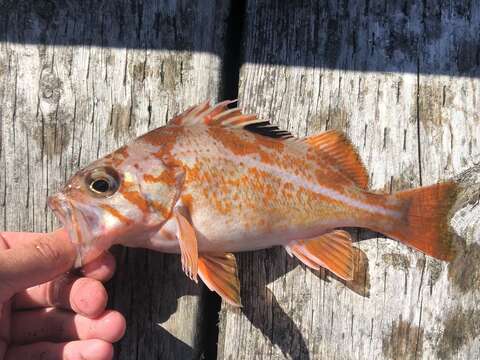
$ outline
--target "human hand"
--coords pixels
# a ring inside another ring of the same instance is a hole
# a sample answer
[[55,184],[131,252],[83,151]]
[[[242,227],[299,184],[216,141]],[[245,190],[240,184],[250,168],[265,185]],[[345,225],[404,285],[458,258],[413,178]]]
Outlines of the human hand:
[[112,254],[107,254],[84,267],[82,271],[85,276],[80,278],[70,274],[65,274],[73,265],[76,253],[64,230],[58,230],[49,234],[31,233],[0,233],[0,360],[29,359],[107,360],[113,357],[112,343],[119,340],[125,332],[125,320],[121,314],[115,311],[105,310],[107,302],[107,293],[101,282],[109,279],[114,274],[115,262]]

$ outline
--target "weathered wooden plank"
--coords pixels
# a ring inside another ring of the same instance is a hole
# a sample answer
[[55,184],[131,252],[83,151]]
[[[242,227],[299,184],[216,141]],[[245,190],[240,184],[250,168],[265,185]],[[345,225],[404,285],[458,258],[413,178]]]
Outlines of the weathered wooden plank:
[[[247,1],[245,60],[240,76],[240,99],[244,107],[302,136],[333,128],[345,131],[357,147],[370,173],[372,189],[392,191],[433,183],[464,171],[478,161],[480,149],[477,139],[479,134],[480,65],[478,60],[480,7],[477,2],[403,1],[333,1],[279,2],[264,0]],[[411,250],[392,240],[361,231],[357,245],[369,258],[369,277],[352,290],[336,279],[309,271],[280,249],[244,254],[238,257],[244,308],[236,311],[224,305],[221,314],[218,359],[286,358],[297,359],[433,359],[475,359],[480,357],[479,298],[479,237],[477,200],[478,181],[473,172],[471,178],[465,174],[462,178],[466,184],[477,184],[461,200],[472,203],[454,216],[455,227],[466,239],[459,258],[450,266]]]
[[[5,230],[44,231],[53,229],[58,224],[46,207],[46,197],[58,188],[76,170],[148,130],[161,125],[176,112],[207,98],[217,99],[220,79],[220,58],[223,51],[228,2],[199,1],[49,1],[0,1],[0,170],[0,229]],[[200,327],[202,312],[201,288],[186,280],[182,273],[177,256],[156,254],[143,251],[119,250],[118,270],[111,287],[111,304],[126,315],[128,324],[127,334],[118,347],[117,359],[195,358],[203,351]]]

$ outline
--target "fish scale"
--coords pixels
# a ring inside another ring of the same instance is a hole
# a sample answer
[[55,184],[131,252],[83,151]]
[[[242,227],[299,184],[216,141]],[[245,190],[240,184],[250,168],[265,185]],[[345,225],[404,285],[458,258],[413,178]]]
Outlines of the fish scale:
[[392,194],[380,194],[368,190],[368,176],[355,149],[343,135],[333,130],[300,139],[249,114],[245,114],[238,108],[228,109],[233,101],[225,101],[213,106],[207,102],[190,108],[170,121],[167,125],[152,131],[91,164],[74,175],[60,192],[49,199],[49,205],[59,218],[78,250],[77,266],[90,261],[114,244],[181,254],[182,270],[195,282],[198,275],[211,290],[215,291],[232,305],[240,305],[240,290],[234,252],[255,250],[283,245],[288,252],[313,269],[325,267],[344,280],[353,280],[355,272],[355,255],[350,234],[339,228],[350,227],[368,228],[386,235],[438,259],[451,260],[454,255],[448,223],[448,214],[456,195],[456,183],[447,182]]

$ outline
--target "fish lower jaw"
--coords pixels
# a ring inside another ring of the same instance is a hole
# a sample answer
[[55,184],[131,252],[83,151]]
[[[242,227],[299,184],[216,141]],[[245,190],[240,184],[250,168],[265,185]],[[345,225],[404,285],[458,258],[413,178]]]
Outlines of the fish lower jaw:
[[81,250],[80,252],[78,245],[77,247],[77,255],[74,264],[74,268],[81,268],[84,264],[82,259]]
[[95,247],[87,247],[80,245],[78,245],[74,244],[77,250],[77,254],[74,265],[75,268],[79,268],[93,261],[102,255],[107,249],[103,249]]

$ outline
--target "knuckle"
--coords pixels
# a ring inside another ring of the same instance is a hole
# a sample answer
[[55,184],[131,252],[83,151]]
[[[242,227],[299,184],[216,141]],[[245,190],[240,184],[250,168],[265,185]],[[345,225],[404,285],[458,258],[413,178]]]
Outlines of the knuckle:
[[[14,293],[14,288],[9,282],[5,281],[1,281],[0,286],[0,307],[12,297]],[[0,309],[0,319],[2,316],[2,309]]]
[[9,249],[8,244],[2,233],[0,233],[0,249]]
[[38,254],[44,261],[49,262],[57,263],[58,262],[62,259],[62,254],[48,238],[44,239],[38,239],[34,244],[35,249],[37,250]]

